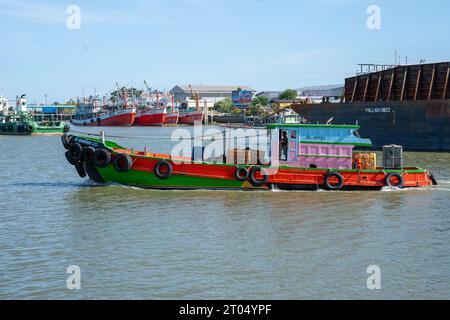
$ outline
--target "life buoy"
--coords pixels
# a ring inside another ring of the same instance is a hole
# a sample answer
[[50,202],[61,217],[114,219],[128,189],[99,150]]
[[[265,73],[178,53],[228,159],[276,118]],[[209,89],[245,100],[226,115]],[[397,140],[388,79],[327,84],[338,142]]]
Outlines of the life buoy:
[[87,163],[94,163],[96,149],[93,147],[90,146],[83,148],[83,155],[82,160]]
[[[335,172],[329,172],[325,175],[324,182],[324,183],[327,189],[330,190],[340,190],[343,188],[344,184],[344,180],[343,176],[339,173]],[[333,178],[335,178],[338,180],[338,184],[334,184],[329,181]]]
[[[260,187],[264,185],[268,182],[268,176],[264,169],[258,166],[257,166],[250,168],[249,176],[248,178],[250,183],[255,187]],[[260,180],[256,179],[256,174],[259,173],[263,177],[262,180]]]
[[[162,180],[165,180],[172,176],[173,172],[173,168],[171,164],[167,161],[166,160],[162,160],[157,163],[154,168],[154,173],[156,177]],[[166,169],[164,171],[160,170],[162,169]]]
[[131,156],[127,154],[118,154],[114,159],[113,164],[116,171],[121,172],[127,172],[130,170],[131,170],[133,162]]
[[235,172],[235,177],[238,181],[243,182],[247,180],[249,176],[249,172],[247,168],[242,167],[238,167]]
[[78,143],[72,143],[69,148],[69,155],[73,163],[74,162],[78,162],[82,160],[82,146]]
[[75,165],[75,167],[77,172],[81,178],[85,178],[87,174],[86,175],[86,171],[84,165],[85,164],[83,164],[79,162]]
[[32,125],[28,125],[26,128],[26,131],[31,132],[33,131],[33,126]]
[[100,168],[105,168],[110,164],[111,160],[111,153],[108,151],[104,149],[98,149],[95,151],[94,158],[94,165]]
[[[397,173],[389,173],[385,178],[385,186],[389,187],[393,187],[400,188],[400,189],[404,187],[404,178],[401,174]],[[391,179],[395,177],[398,181],[398,183],[393,183]]]

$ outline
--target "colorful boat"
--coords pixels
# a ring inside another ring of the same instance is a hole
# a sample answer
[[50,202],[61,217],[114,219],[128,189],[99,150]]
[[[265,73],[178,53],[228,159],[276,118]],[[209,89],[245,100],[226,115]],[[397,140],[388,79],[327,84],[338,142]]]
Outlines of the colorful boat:
[[160,126],[164,125],[165,121],[166,113],[164,108],[158,109],[160,108],[151,108],[137,113],[134,124],[136,126]]
[[178,124],[190,125],[194,125],[196,123],[202,123],[204,119],[204,113],[201,111],[196,110],[192,108],[186,110],[180,111]]
[[0,115],[0,135],[32,135],[39,136],[62,135],[70,130],[70,126],[62,121],[51,121],[43,122],[37,121],[30,115],[26,113],[18,113],[20,114],[8,115],[9,116]]
[[165,117],[164,124],[167,125],[174,125],[178,124],[179,120],[179,113],[177,112],[171,111],[173,112],[168,112]]
[[[266,151],[258,150],[228,150],[226,156],[213,159],[202,159],[204,154],[190,158],[130,150],[104,138],[98,138],[70,135],[64,135],[63,140],[67,160],[74,166],[81,177],[88,177],[99,183],[107,183],[111,182],[144,188],[165,189],[222,189],[245,190],[270,190],[274,188],[285,190],[314,189],[323,188],[331,190],[362,189],[380,189],[387,186],[396,188],[427,187],[437,183],[432,174],[423,169],[414,167],[397,167],[399,162],[394,160],[395,166],[386,161],[383,168],[373,164],[363,167],[363,163],[354,154],[354,148],[371,147],[371,141],[357,137],[358,126],[299,125],[272,124],[267,127],[272,140]],[[241,153],[246,161],[238,161],[236,155]],[[268,160],[265,155],[270,155]]]
[[0,95],[0,135],[46,135],[44,136],[53,135],[62,135],[70,130],[70,126],[63,121],[51,118],[45,119],[35,114],[30,114],[27,110],[26,94],[16,98],[16,106],[14,107],[9,106],[7,99]]
[[168,108],[152,109],[148,109],[137,113],[134,124],[136,126],[158,126],[178,124],[179,114],[174,112],[169,113]]
[[136,108],[115,108],[109,109],[97,108],[93,106],[80,106],[77,111],[76,115],[74,117],[71,121],[72,124],[76,126],[101,126],[105,127],[112,126],[130,126],[134,124],[136,113]]

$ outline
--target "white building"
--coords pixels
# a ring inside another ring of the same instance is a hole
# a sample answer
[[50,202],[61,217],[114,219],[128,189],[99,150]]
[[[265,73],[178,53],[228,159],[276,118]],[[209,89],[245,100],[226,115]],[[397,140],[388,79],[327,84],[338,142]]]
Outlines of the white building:
[[200,107],[205,107],[212,108],[216,103],[225,99],[226,98],[232,98],[232,92],[239,89],[255,92],[252,88],[242,85],[200,85],[196,86],[182,85],[177,85],[169,92],[174,95],[175,102],[188,104],[189,106],[194,107],[196,102],[192,98],[193,94],[198,94],[200,98],[199,103]]

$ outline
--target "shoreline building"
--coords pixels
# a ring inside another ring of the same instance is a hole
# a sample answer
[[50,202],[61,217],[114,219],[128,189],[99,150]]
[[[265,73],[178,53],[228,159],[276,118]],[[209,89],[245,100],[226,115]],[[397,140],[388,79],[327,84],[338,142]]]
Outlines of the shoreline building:
[[216,103],[228,98],[232,99],[232,93],[240,88],[241,90],[256,92],[255,90],[248,86],[240,85],[177,85],[169,91],[174,97],[174,99],[177,104],[184,104],[190,107],[195,107],[196,101],[192,98],[193,94],[198,94],[199,98],[199,106],[203,108],[207,107],[208,109],[212,109]]
[[343,95],[344,89],[344,85],[324,85],[320,86],[312,86],[295,89],[298,93],[298,100],[308,100],[312,103],[323,103],[328,102],[333,103],[337,103],[341,102],[341,99]]

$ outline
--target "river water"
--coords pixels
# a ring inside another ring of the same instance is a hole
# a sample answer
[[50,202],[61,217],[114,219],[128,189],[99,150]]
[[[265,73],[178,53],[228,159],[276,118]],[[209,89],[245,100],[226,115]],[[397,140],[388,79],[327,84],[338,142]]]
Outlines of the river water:
[[[435,174],[441,185],[435,187],[400,191],[388,190],[377,192],[240,192],[218,191],[160,191],[144,190],[116,185],[102,186],[80,179],[75,171],[65,160],[63,148],[58,137],[0,137],[0,299],[326,299],[367,299],[450,298],[450,153],[406,153],[406,163],[427,168]],[[105,128],[106,134],[144,136],[166,136],[174,129],[130,128]],[[164,139],[142,140],[116,139],[126,146],[147,147],[154,151],[169,152],[170,146]],[[81,273],[81,290],[69,290],[66,285],[68,266],[79,266]],[[367,283],[369,266],[379,266],[381,273],[381,290],[368,290]]]

